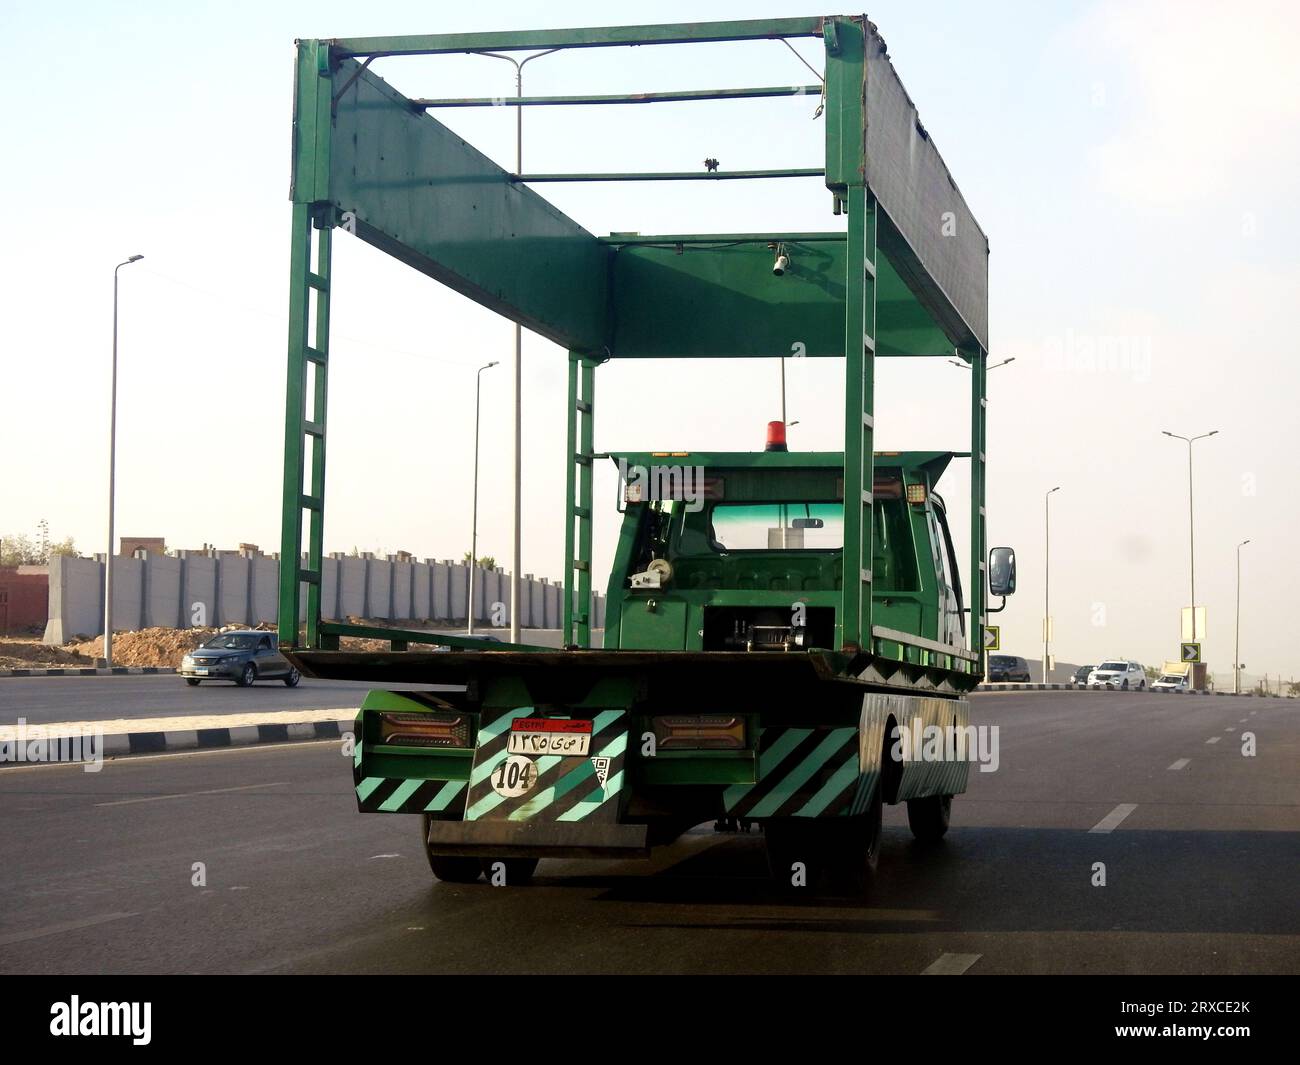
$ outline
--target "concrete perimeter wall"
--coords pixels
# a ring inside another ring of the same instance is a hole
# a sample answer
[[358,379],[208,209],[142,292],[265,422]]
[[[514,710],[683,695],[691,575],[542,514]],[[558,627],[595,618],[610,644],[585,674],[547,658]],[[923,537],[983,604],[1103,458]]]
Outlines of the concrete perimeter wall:
[[[141,552],[135,557],[114,559],[114,631],[154,627],[198,627],[274,623],[278,617],[278,559],[235,552],[180,552],[174,557]],[[467,624],[469,567],[451,560],[350,557],[336,554],[322,560],[321,617],[333,620],[359,619],[429,623],[455,628]],[[60,645],[76,636],[96,636],[103,632],[104,556],[91,559],[56,557],[49,566],[49,615],[43,642]],[[562,588],[557,584],[527,574],[521,583],[521,625],[526,628],[558,628],[562,620]],[[484,627],[510,625],[510,576],[504,572],[476,568],[474,581],[475,623]],[[604,628],[604,596],[593,595],[593,628]],[[300,596],[300,608],[305,609],[305,587]]]

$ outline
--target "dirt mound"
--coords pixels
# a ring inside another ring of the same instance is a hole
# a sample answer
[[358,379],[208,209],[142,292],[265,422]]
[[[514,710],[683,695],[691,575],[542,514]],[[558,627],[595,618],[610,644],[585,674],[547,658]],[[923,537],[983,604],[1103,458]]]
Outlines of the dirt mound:
[[[115,632],[113,642],[113,660],[115,666],[142,666],[179,667],[182,657],[218,632],[213,628],[173,629],[169,628],[149,628],[132,632]],[[91,659],[103,657],[103,638],[97,637],[89,641],[65,645],[65,650],[70,650]]]
[[13,637],[0,638],[0,669],[19,668],[75,667],[89,667],[94,665],[93,661],[72,648],[43,645],[37,636],[27,638]]

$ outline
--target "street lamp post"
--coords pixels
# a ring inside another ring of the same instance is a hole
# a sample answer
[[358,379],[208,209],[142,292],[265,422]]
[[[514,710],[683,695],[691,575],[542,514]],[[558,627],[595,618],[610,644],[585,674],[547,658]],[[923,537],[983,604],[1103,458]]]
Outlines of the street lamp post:
[[479,458],[479,420],[481,385],[481,375],[483,371],[500,364],[494,360],[479,368],[476,375],[475,427],[474,432],[474,460],[471,550],[469,564],[469,580],[467,604],[467,632],[472,634],[474,622],[474,579],[477,566],[477,509]]
[[118,327],[118,273],[122,267],[141,260],[144,256],[137,254],[118,264],[114,270],[113,297],[113,328],[110,418],[109,482],[108,501],[108,547],[105,565],[104,606],[104,658],[106,667],[112,667],[112,568],[114,553],[115,458],[117,374]]
[[1192,642],[1198,641],[1196,614],[1194,566],[1194,523],[1192,445],[1198,440],[1207,438],[1217,434],[1218,429],[1192,437],[1188,437],[1162,430],[1163,435],[1185,441],[1188,446],[1189,498],[1189,560],[1191,607],[1191,620]]
[[1236,612],[1234,658],[1234,692],[1239,694],[1241,678],[1240,645],[1241,548],[1252,541],[1248,539],[1239,543],[1236,548]]
[[[518,643],[520,639],[520,605],[522,556],[521,545],[522,521],[522,328],[517,321],[515,327],[514,378],[513,468],[514,480],[510,629],[511,642]],[[516,177],[522,175],[522,93],[522,69],[528,62],[560,50],[553,48],[527,56],[521,61],[508,54],[481,50],[475,54],[506,60],[514,65],[516,73]]]
[[1045,606],[1044,617],[1044,644],[1041,679],[1043,684],[1048,683],[1050,652],[1051,624],[1050,607],[1050,496],[1061,489],[1059,485],[1045,492],[1045,581],[1044,602]]

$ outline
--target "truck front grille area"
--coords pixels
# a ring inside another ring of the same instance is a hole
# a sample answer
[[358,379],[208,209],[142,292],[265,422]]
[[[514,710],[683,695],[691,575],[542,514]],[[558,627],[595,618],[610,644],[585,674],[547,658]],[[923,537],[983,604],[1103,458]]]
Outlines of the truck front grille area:
[[760,652],[800,652],[813,647],[827,649],[833,648],[835,608],[797,603],[785,608],[763,607],[704,607],[703,650],[716,650]]

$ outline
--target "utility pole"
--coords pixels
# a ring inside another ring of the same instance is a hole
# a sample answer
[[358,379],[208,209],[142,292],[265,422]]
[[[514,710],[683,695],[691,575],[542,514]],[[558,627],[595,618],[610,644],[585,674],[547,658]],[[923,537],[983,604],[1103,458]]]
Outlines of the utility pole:
[[114,271],[112,360],[111,383],[108,512],[108,547],[105,566],[104,619],[104,657],[106,667],[112,667],[112,571],[114,552],[115,466],[118,327],[118,272],[124,266],[141,260],[144,256],[137,254],[118,264]]
[[1042,683],[1049,683],[1049,672],[1051,627],[1050,602],[1050,496],[1061,489],[1059,485],[1045,492],[1045,573],[1044,596],[1044,645],[1041,676]]
[[1191,620],[1192,640],[1195,641],[1201,638],[1197,628],[1194,568],[1194,524],[1192,444],[1198,440],[1217,435],[1218,429],[1192,437],[1184,436],[1167,431],[1162,431],[1165,436],[1185,441],[1188,446],[1189,500],[1189,559],[1191,606]]
[[[521,544],[522,520],[522,328],[517,321],[515,328],[514,378],[513,470],[513,525],[510,609],[510,638],[513,643],[520,642],[520,613],[522,553]],[[522,176],[522,69],[528,62],[560,50],[552,48],[526,57],[520,61],[505,53],[482,51],[475,54],[506,60],[515,66],[516,75],[516,177]]]
[[1236,548],[1236,614],[1234,656],[1234,692],[1240,694],[1241,671],[1240,648],[1240,613],[1241,591],[1241,548],[1252,541],[1248,539],[1239,543]]
[[474,598],[475,574],[477,567],[477,508],[478,490],[481,375],[483,371],[499,364],[499,361],[492,361],[479,368],[476,374],[476,385],[473,488],[471,549],[469,564],[469,579],[467,603],[467,632],[473,635],[474,615]]

